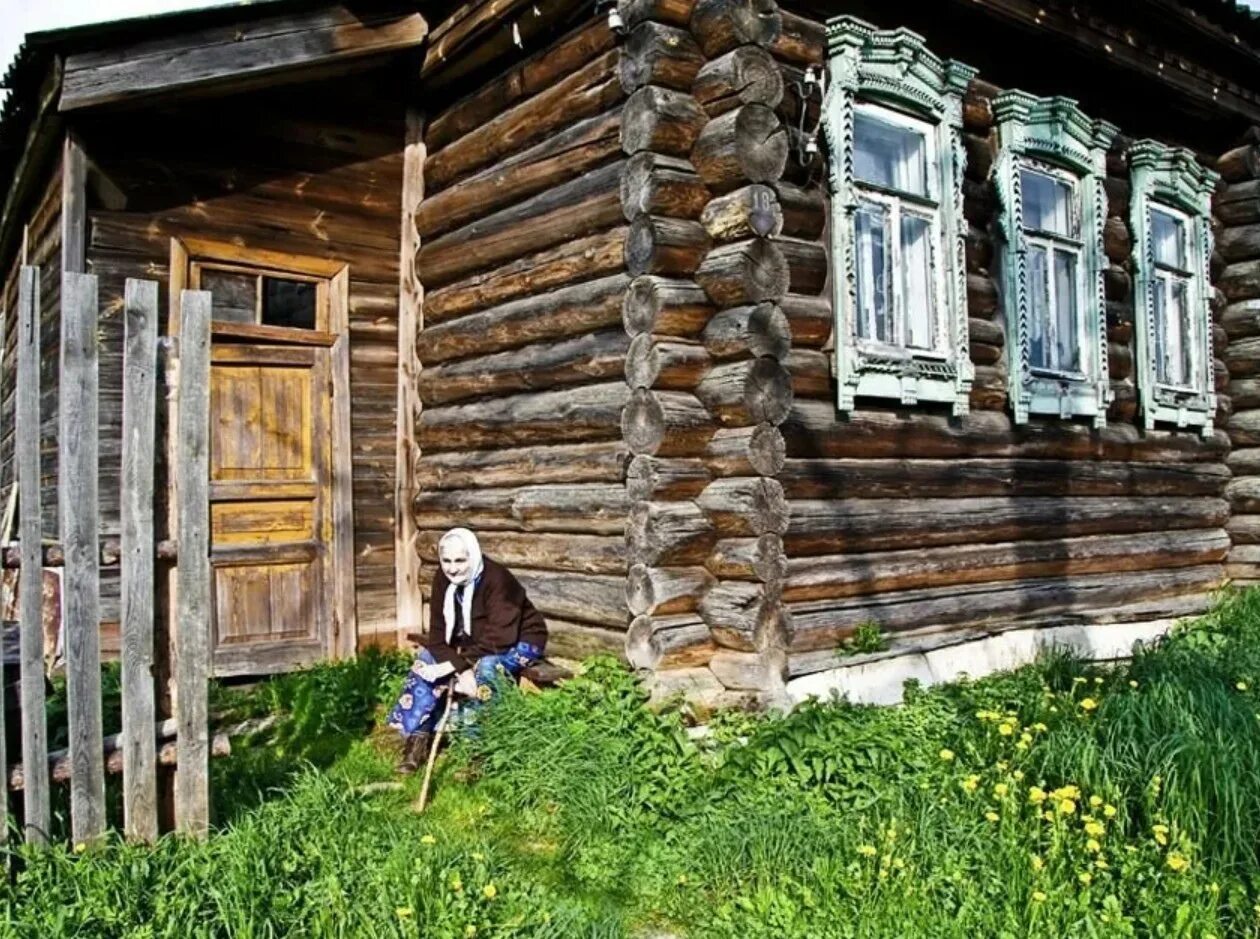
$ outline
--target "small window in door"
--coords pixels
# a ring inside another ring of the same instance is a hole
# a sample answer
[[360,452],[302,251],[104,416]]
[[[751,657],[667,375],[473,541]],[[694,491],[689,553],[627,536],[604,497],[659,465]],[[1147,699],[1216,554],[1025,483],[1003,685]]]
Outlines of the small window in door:
[[321,329],[320,297],[317,283],[313,280],[270,272],[193,263],[194,287],[212,292],[212,318],[213,322],[309,330]]
[[292,280],[269,276],[262,276],[263,290],[261,314],[262,325],[307,329],[314,329],[316,325],[316,314],[317,296],[316,285],[312,282]]

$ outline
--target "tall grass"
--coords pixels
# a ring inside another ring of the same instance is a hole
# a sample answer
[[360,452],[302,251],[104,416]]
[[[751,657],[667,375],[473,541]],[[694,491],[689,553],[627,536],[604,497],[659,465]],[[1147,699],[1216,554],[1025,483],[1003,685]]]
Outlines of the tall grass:
[[648,937],[838,939],[865,937],[1260,937],[1260,716],[1260,593],[1227,594],[1209,616],[1189,624],[1119,668],[1102,669],[1057,653],[1016,672],[925,691],[911,687],[902,708],[873,708],[834,703],[805,705],[787,716],[722,715],[707,738],[690,740],[677,710],[651,711],[634,679],[610,661],[593,661],[584,676],[551,693],[530,696],[509,688],[443,762],[431,813],[418,818],[406,809],[411,792],[363,795],[359,784],[388,777],[389,760],[364,739],[371,718],[394,693],[402,663],[377,659],[296,676],[218,703],[236,715],[278,709],[290,716],[265,746],[245,747],[217,770],[223,828],[202,845],[167,838],[153,851],[112,843],[79,856],[61,849],[10,856],[18,875],[3,893],[3,935],[204,936]]

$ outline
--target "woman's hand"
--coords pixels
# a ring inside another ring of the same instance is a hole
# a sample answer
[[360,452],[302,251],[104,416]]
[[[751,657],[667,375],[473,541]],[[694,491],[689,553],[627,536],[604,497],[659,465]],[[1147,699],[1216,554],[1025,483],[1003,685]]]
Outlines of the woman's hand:
[[432,683],[440,680],[448,675],[452,674],[455,670],[454,666],[448,662],[430,665],[426,664],[421,666],[419,673],[420,677],[427,682]]

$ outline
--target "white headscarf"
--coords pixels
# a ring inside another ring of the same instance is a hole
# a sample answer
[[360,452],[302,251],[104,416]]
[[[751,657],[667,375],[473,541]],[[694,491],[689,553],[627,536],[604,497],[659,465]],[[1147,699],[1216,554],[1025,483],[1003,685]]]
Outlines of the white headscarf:
[[460,585],[469,585],[463,592],[461,604],[465,631],[471,636],[471,611],[473,595],[476,583],[484,568],[484,561],[478,540],[471,530],[457,527],[450,530],[443,535],[438,544],[439,558],[442,546],[449,541],[458,541],[467,551],[469,562],[467,575],[458,583],[450,581],[444,595],[443,612],[446,639],[449,644],[453,635],[455,624],[455,600],[456,590]]

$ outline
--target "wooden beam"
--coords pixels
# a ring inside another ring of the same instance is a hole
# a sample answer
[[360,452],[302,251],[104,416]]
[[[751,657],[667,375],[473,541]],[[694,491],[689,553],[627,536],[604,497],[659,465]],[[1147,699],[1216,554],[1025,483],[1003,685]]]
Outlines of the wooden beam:
[[121,611],[123,808],[126,837],[145,842],[156,841],[158,833],[155,749],[152,728],[155,722],[154,665],[154,485],[157,323],[159,314],[157,283],[127,279],[125,287],[124,312],[123,448],[120,502],[122,549]]
[[172,35],[126,47],[68,55],[58,110],[64,112],[207,88],[222,89],[257,84],[260,79],[272,80],[288,72],[338,65],[368,56],[399,52],[419,46],[428,34],[428,24],[419,13],[402,9],[359,16],[340,3],[314,11],[270,17]]
[[15,429],[16,463],[20,511],[19,536],[25,574],[19,579],[22,745],[23,764],[39,768],[29,779],[25,799],[25,830],[27,842],[42,843],[47,840],[51,817],[47,757],[43,647],[41,544],[42,519],[40,457],[40,313],[38,268],[22,267],[20,278],[18,316],[18,349]]
[[98,391],[97,282],[93,275],[67,272],[62,275],[58,464],[61,538],[66,550],[62,616],[66,650],[68,717],[72,771],[71,786],[71,826],[73,839],[77,844],[102,837],[106,827],[102,737],[99,598]]
[[352,658],[357,644],[357,635],[353,492],[353,445],[351,418],[349,303],[349,267],[344,267],[331,280],[329,286],[329,329],[339,335],[329,354],[331,396],[330,409],[331,454],[328,462],[331,469],[331,550],[333,632],[329,654],[333,657]]
[[209,370],[211,299],[209,292],[184,290],[180,301],[179,374],[176,460],[175,464],[179,551],[177,578],[177,610],[174,622],[178,766],[175,782],[175,822],[177,831],[197,837],[206,835],[209,825],[208,754],[208,682],[210,670],[210,591],[211,573],[209,557]]
[[82,145],[73,133],[66,133],[63,144],[61,199],[61,263],[63,272],[86,273],[87,216],[86,207],[86,185],[87,163]]
[[416,418],[421,406],[418,383],[421,366],[416,350],[416,337],[423,327],[424,288],[417,271],[416,259],[419,248],[416,214],[424,199],[425,117],[412,107],[406,111],[401,217],[395,475],[395,566],[396,624],[399,630],[418,629],[421,624],[423,604],[421,593],[422,568],[416,541],[416,527],[411,505],[418,488],[416,476],[419,459],[416,430]]
[[22,263],[26,263],[26,231],[22,215],[34,190],[42,181],[55,146],[61,136],[63,124],[55,109],[55,104],[61,88],[62,64],[58,57],[53,63],[40,90],[35,108],[35,116],[27,133],[20,159],[13,174],[13,180],[0,212],[0,263],[7,258],[16,238],[22,238]]

